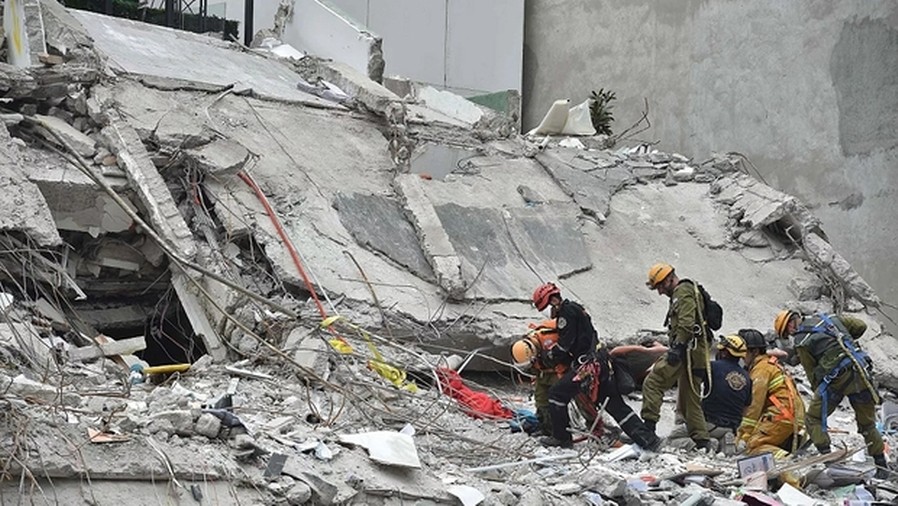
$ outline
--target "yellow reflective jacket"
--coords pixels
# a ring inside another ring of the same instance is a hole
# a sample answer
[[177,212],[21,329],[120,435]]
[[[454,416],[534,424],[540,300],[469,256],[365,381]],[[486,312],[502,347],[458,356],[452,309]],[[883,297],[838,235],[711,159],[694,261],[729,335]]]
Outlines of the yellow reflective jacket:
[[750,367],[750,374],[752,382],[752,402],[745,412],[736,438],[748,440],[754,433],[761,421],[787,421],[797,425],[796,432],[804,425],[805,413],[805,407],[792,378],[775,357],[764,354],[756,357]]

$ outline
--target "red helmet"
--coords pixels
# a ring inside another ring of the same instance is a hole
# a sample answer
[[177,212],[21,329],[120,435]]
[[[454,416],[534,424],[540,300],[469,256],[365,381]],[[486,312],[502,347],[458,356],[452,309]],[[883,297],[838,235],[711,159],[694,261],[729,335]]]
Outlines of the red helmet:
[[539,286],[535,289],[532,297],[533,303],[538,310],[541,311],[549,305],[549,300],[552,295],[560,294],[560,290],[554,283],[546,283]]

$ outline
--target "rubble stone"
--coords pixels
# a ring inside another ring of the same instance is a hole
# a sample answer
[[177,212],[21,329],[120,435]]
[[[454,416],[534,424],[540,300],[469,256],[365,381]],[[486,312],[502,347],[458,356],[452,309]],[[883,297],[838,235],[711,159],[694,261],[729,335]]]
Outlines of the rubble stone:
[[64,120],[54,116],[35,115],[35,118],[46,125],[38,128],[38,132],[43,132],[42,136],[52,143],[58,144],[57,139],[51,134],[45,131],[44,128],[49,128],[58,134],[81,156],[87,158],[93,157],[97,151],[95,141],[72,126]]
[[249,151],[238,142],[230,139],[222,139],[210,143],[198,149],[188,151],[195,159],[199,168],[209,174],[221,177],[235,174],[240,171],[251,158]]
[[831,245],[816,233],[809,233],[804,239],[802,246],[812,264],[828,273],[842,284],[848,295],[852,295],[871,307],[880,307],[881,301],[870,285],[857,273],[845,259],[833,249]]
[[176,434],[180,436],[191,436],[194,432],[194,422],[198,417],[199,413],[193,410],[176,410],[172,411],[165,411],[151,414],[149,428],[150,432],[167,432]]
[[218,437],[221,426],[221,420],[217,417],[209,413],[204,413],[195,421],[195,432],[211,439]]
[[767,247],[770,245],[769,241],[765,235],[761,230],[753,229],[743,231],[739,234],[737,239],[739,243],[749,247],[760,248]]
[[789,285],[790,291],[796,296],[799,301],[810,301],[819,299],[822,295],[824,290],[824,284],[817,278],[801,277],[797,277],[790,280]]
[[289,505],[294,506],[299,506],[307,503],[311,499],[312,491],[310,487],[305,483],[301,481],[294,484],[286,493],[286,499]]

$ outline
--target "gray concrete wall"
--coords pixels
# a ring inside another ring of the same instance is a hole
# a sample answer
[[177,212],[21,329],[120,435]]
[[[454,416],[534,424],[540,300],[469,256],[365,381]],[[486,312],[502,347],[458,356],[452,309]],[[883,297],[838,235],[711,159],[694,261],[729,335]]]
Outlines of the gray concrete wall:
[[[617,93],[615,129],[621,130],[640,117],[644,97],[648,98],[653,128],[640,136],[646,140],[660,140],[659,149],[678,151],[702,161],[712,152],[738,151],[748,156],[770,184],[800,197],[816,210],[835,248],[843,253],[888,303],[898,306],[898,27],[898,3],[894,0],[812,0],[735,2],[724,0],[527,0],[525,17],[524,128],[535,126],[555,98],[585,99],[592,89],[609,88]],[[887,309],[894,319],[898,311]]]

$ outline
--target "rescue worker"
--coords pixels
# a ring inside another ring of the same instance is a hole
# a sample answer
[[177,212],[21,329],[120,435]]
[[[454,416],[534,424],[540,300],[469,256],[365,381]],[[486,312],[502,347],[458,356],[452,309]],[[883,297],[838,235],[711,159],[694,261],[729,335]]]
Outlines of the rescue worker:
[[[716,360],[711,363],[712,388],[709,394],[701,403],[711,441],[711,449],[730,447],[728,451],[732,451],[732,447],[726,443],[734,441],[744,411],[751,403],[752,382],[747,371],[740,364],[740,360],[746,356],[747,350],[744,339],[738,335],[720,336],[717,346]],[[690,450],[696,447],[684,425],[680,425],[673,430],[669,437],[669,446]]]
[[843,397],[847,397],[855,415],[858,431],[864,438],[867,445],[867,452],[872,456],[877,467],[876,478],[886,479],[890,473],[885,457],[883,440],[876,426],[875,409],[881,401],[872,378],[872,362],[869,357],[855,342],[866,330],[866,325],[861,319],[845,316],[837,316],[821,313],[815,316],[802,317],[799,313],[784,309],[775,318],[774,329],[781,338],[792,337],[797,355],[814,389],[814,396],[807,410],[806,421],[808,435],[820,453],[830,453],[831,441],[827,431],[827,419],[840,403]]
[[672,265],[658,262],[649,269],[647,287],[670,299],[665,324],[668,328],[669,349],[666,355],[657,361],[642,385],[643,395],[642,417],[648,427],[654,432],[659,419],[664,392],[676,385],[678,389],[678,405],[682,410],[688,432],[698,449],[709,449],[711,445],[701,401],[702,386],[710,364],[709,341],[710,331],[703,319],[703,300],[697,284],[687,279],[679,279]]
[[[538,431],[547,436],[551,435],[551,420],[549,412],[549,390],[564,374],[568,369],[567,365],[559,364],[548,366],[542,363],[539,359],[542,350],[553,346],[557,343],[558,336],[556,321],[553,319],[544,321],[537,325],[529,323],[530,331],[522,338],[512,343],[511,352],[515,365],[519,367],[526,367],[534,369],[536,377],[534,383],[534,400],[538,425],[530,433]],[[584,395],[580,394],[575,397],[576,404],[586,421],[587,427],[593,427],[592,433],[596,436],[602,436],[604,427],[601,418],[597,418],[598,414],[595,406],[590,404]]]
[[748,350],[745,361],[751,375],[751,405],[745,410],[737,435],[737,448],[744,446],[748,455],[756,455],[770,451],[776,460],[780,460],[795,452],[800,446],[800,434],[805,424],[805,407],[791,376],[778,361],[777,357],[767,354],[767,340],[759,331],[752,329],[743,329],[738,332]]
[[589,315],[581,305],[563,298],[558,287],[551,283],[545,283],[536,288],[533,294],[534,305],[541,312],[551,309],[551,316],[555,318],[558,337],[555,346],[540,351],[539,361],[546,365],[563,364],[568,366],[566,372],[549,390],[549,410],[553,435],[540,439],[541,444],[550,447],[572,447],[572,437],[568,429],[569,424],[568,403],[579,393],[585,390],[590,400],[597,405],[603,405],[606,412],[613,417],[634,442],[645,449],[656,450],[661,440],[644,425],[642,421],[625,402],[617,388],[614,373],[607,350],[598,347],[598,337]]

